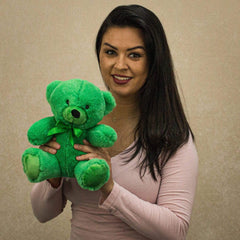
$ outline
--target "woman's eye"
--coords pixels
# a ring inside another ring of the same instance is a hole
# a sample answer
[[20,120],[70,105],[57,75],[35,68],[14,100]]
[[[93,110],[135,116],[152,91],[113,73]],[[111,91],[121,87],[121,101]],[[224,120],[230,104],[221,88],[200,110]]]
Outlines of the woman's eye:
[[66,102],[69,106],[69,100],[66,100]]
[[115,55],[117,53],[113,50],[107,50],[104,52],[108,55]]
[[86,105],[85,108],[88,109],[89,109],[89,105]]
[[142,55],[138,53],[132,53],[128,56],[131,58],[137,59],[141,57]]

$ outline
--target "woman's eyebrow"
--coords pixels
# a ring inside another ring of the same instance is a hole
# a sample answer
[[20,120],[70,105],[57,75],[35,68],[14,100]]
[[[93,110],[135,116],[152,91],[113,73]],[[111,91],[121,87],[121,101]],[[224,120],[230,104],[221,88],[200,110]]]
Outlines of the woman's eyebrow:
[[[131,51],[136,49],[140,49],[139,48],[144,50],[146,49],[142,46],[134,46],[136,47],[128,48],[127,51]],[[108,46],[116,50],[118,50],[118,48],[114,46],[113,46],[110,44],[106,42],[107,43],[102,44]]]
[[107,43],[102,44],[108,46],[116,50],[118,50],[117,47],[115,47],[110,44],[106,42]]
[[140,49],[139,48],[144,50],[146,49],[142,46],[137,46],[127,49],[127,51],[131,51],[136,49]]

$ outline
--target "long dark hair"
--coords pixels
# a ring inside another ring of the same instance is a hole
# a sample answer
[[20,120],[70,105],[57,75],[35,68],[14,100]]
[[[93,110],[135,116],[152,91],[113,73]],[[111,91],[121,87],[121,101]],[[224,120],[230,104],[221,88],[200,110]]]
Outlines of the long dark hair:
[[[109,27],[117,26],[120,27],[126,27],[126,26],[138,28],[142,31],[149,65],[149,73],[145,84],[140,91],[141,96],[139,104],[140,108],[140,118],[135,131],[135,145],[133,146],[134,152],[130,160],[132,160],[142,148],[145,152],[143,160],[139,163],[140,171],[140,175],[142,178],[148,169],[155,181],[157,172],[160,176],[163,167],[170,158],[175,154],[178,149],[188,141],[190,132],[194,140],[194,137],[185,115],[178,91],[176,83],[171,55],[164,30],[162,24],[153,12],[139,5],[117,6],[107,17],[100,27],[96,40],[96,52],[99,63],[99,55],[103,36]],[[160,156],[161,161],[158,160]]]

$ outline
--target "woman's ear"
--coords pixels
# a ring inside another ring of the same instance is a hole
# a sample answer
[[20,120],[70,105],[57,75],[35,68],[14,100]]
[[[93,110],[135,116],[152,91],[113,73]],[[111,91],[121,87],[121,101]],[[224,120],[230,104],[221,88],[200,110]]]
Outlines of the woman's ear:
[[50,102],[51,95],[54,90],[62,81],[56,80],[52,82],[47,86],[46,93],[46,97],[48,102]]
[[105,106],[106,106],[105,110],[104,115],[106,115],[112,111],[116,105],[116,104],[115,100],[111,93],[106,91],[102,91],[104,99],[105,99]]

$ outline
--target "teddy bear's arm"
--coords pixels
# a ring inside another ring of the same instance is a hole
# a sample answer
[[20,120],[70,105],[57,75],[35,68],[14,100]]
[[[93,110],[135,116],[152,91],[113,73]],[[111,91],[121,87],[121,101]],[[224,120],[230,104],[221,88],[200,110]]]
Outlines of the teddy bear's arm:
[[102,124],[100,124],[94,127],[95,128],[90,129],[87,135],[87,139],[93,146],[100,147],[108,147],[112,146],[117,139],[117,134],[114,129],[109,126]]
[[29,142],[34,145],[39,145],[44,144],[51,140],[52,136],[48,136],[48,133],[50,129],[51,129],[55,126],[56,122],[54,117],[46,117],[34,123],[29,129],[27,134]]

